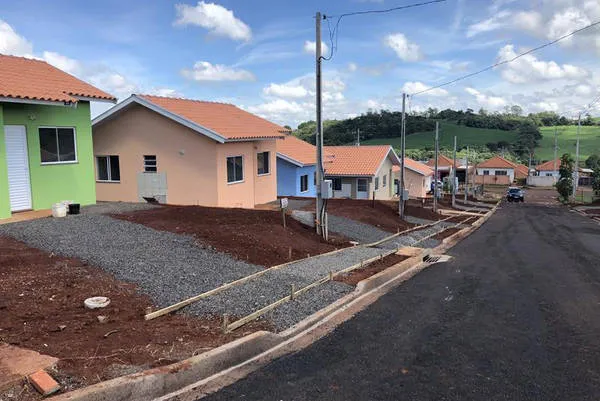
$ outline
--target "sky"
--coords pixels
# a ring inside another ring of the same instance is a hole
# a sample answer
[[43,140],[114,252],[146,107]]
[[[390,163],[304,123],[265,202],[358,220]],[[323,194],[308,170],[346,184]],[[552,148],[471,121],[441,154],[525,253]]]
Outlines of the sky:
[[[231,103],[278,123],[296,127],[298,123],[315,119],[315,12],[324,13],[322,33],[325,57],[337,46],[333,57],[323,62],[323,114],[325,119],[341,119],[380,109],[401,110],[402,93],[412,94],[507,59],[600,19],[600,0],[454,0],[388,13],[344,17],[340,22],[336,41],[330,42],[328,25],[334,27],[340,14],[356,11],[385,9],[419,2],[415,0],[257,0],[157,1],[137,0],[70,1],[62,0],[0,0],[0,53],[42,59],[124,100],[134,92]],[[507,106],[520,105],[525,112],[554,111],[571,117],[600,94],[600,25],[547,48],[521,58],[514,62],[465,80],[409,98],[408,111],[419,112],[429,107],[501,111]],[[92,114],[96,115],[111,106],[104,104],[92,104]],[[596,107],[591,114],[600,116],[600,108]]]

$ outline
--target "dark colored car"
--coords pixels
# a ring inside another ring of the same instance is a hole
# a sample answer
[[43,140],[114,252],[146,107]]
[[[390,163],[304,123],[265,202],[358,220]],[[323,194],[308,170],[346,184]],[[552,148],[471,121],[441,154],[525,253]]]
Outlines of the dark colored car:
[[507,201],[510,202],[524,202],[524,191],[520,188],[515,187],[511,187],[508,189],[507,196]]

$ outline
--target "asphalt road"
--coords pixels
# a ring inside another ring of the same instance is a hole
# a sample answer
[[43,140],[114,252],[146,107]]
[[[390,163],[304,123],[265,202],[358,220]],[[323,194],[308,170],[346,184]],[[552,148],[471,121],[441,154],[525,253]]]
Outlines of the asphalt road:
[[455,258],[449,262],[432,266],[390,293],[324,338],[303,351],[279,359],[244,379],[202,400],[394,400],[600,400],[600,225],[562,207],[550,207],[527,204],[506,204],[479,230],[448,252]]

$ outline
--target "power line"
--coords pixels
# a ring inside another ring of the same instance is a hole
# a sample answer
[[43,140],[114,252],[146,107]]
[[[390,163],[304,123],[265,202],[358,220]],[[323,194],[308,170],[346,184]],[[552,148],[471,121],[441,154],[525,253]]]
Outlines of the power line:
[[554,40],[546,43],[542,45],[519,54],[516,56],[510,59],[498,62],[492,65],[475,72],[471,73],[465,75],[447,82],[426,89],[412,94],[414,96],[422,94],[457,82],[474,76],[490,70],[502,65],[510,63],[524,56],[554,44],[578,33],[598,25],[600,25],[600,21],[597,21],[577,30],[573,31]]
[[[323,15],[323,17],[327,22],[331,46],[330,51],[330,55],[327,57],[322,57],[323,60],[331,60],[337,48],[339,34],[337,34],[340,22],[344,17],[369,14],[379,14],[392,12],[412,8],[423,6],[435,3],[445,2],[447,0],[432,0],[430,1],[423,2],[379,10],[370,10],[351,12],[338,15]],[[330,19],[335,18],[337,17],[337,21],[333,29],[331,29]]]

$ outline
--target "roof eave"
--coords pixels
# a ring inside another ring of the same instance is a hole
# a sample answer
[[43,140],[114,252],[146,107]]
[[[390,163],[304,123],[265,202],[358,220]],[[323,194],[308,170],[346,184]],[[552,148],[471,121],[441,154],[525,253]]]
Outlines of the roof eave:
[[44,105],[59,106],[72,106],[75,102],[63,101],[58,101],[44,100],[24,98],[6,97],[0,97],[0,102],[16,103],[27,104]]
[[111,97],[113,98],[101,98],[84,96],[70,95],[71,96],[79,101],[98,102],[102,102],[116,104],[117,102],[117,98]]

